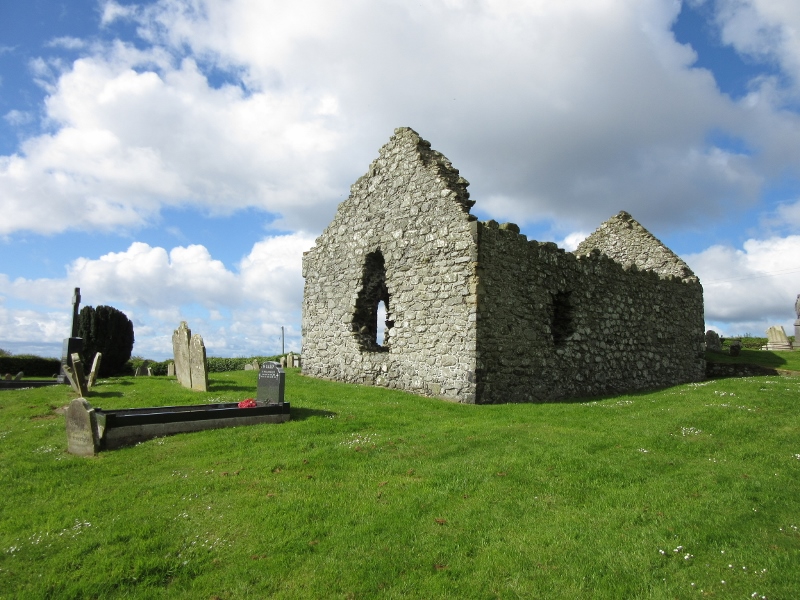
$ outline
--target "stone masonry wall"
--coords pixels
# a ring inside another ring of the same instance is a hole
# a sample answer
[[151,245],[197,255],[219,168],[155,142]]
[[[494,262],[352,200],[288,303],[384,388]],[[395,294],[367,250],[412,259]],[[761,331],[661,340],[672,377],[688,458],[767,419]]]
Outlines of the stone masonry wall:
[[[645,389],[703,379],[703,289],[689,267],[625,212],[604,223],[572,255],[552,244],[528,241],[515,224],[480,223],[469,212],[471,205],[466,182],[443,155],[435,151],[411,129],[399,128],[367,171],[352,187],[350,195],[312,249],[303,256],[303,374],[347,382],[380,385],[469,403],[534,402]],[[380,301],[387,306],[385,337],[377,339],[377,309]]]
[[[467,183],[441,154],[435,151],[411,129],[401,127],[384,147],[365,175],[352,186],[350,197],[340,205],[336,216],[303,259],[305,287],[303,306],[303,372],[312,376],[350,382],[380,385],[474,403],[475,384],[476,310],[474,274],[477,257],[477,222],[468,212],[472,203],[466,190]],[[388,305],[386,337],[379,341],[375,335],[377,304],[382,300]]]
[[[703,379],[705,366],[702,351],[703,328],[702,289],[696,279],[661,278],[658,274],[633,267],[626,268],[598,252],[580,256],[568,253],[551,243],[530,242],[513,226],[502,229],[493,221],[479,225],[477,403],[552,401],[557,399],[645,389]],[[660,244],[654,237],[650,245]]]

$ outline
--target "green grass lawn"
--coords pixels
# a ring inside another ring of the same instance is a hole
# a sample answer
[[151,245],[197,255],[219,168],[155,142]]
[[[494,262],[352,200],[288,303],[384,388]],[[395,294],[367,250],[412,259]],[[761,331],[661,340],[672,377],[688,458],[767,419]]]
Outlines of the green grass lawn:
[[[288,370],[286,388],[293,421],[279,425],[262,425],[178,435],[83,459],[67,454],[63,417],[53,412],[72,398],[67,386],[0,393],[0,598],[185,598],[190,599],[277,598],[797,598],[800,586],[800,378],[765,377],[715,380],[657,391],[575,403],[485,406],[460,405],[388,390],[313,380]],[[96,407],[111,408],[240,400],[255,394],[256,371],[212,374],[210,393],[190,392],[166,377],[103,379],[90,400]]]

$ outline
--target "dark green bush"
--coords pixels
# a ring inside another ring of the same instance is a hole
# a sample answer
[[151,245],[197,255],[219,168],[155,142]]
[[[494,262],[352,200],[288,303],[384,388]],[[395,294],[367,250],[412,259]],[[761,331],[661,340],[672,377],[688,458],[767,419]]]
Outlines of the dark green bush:
[[83,347],[82,357],[87,369],[91,368],[92,361],[97,352],[103,353],[98,376],[103,377],[126,373],[134,342],[134,335],[133,324],[124,313],[113,307],[100,305],[96,309],[88,305],[80,311],[79,318],[78,337],[83,338]]
[[61,363],[59,359],[46,358],[30,355],[15,355],[13,356],[4,356],[0,357],[0,374],[4,375],[8,373],[15,375],[20,371],[24,372],[25,376],[30,377],[40,377],[49,378],[60,372],[60,367]]

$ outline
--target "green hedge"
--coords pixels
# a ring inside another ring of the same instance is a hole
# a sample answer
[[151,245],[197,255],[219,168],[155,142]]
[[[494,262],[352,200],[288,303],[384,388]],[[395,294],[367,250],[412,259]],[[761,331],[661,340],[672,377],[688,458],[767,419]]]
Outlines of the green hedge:
[[[231,358],[207,357],[207,364],[209,373],[216,373],[243,370],[245,365],[252,363],[255,358],[260,364],[266,361],[280,361],[281,356],[266,356]],[[171,359],[159,362],[141,359],[137,357],[128,361],[125,369],[126,373],[132,375],[135,371],[142,363],[147,362],[147,366],[151,368],[154,376],[166,376],[169,362],[175,362]]]
[[4,375],[7,373],[14,375],[21,371],[28,377],[42,377],[49,378],[60,372],[60,367],[61,363],[59,359],[46,358],[30,355],[13,355],[15,356],[0,357],[0,374]]

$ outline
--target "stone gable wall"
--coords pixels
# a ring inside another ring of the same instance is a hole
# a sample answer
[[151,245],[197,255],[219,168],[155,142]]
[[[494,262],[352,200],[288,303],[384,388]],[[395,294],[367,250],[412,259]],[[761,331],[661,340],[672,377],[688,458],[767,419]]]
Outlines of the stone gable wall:
[[[356,383],[376,384],[460,400],[474,401],[475,329],[474,269],[477,258],[477,222],[468,214],[471,205],[465,181],[443,156],[434,150],[411,129],[398,129],[364,176],[352,186],[350,197],[341,204],[333,221],[303,258],[305,285],[303,308],[303,372],[312,376]],[[372,302],[358,300],[366,287],[380,292],[384,283],[390,304],[387,320],[394,323],[385,340],[375,340],[370,331],[360,334],[359,308],[368,314]],[[363,272],[370,254],[382,256],[386,281]],[[370,337],[382,348],[370,346]]]
[[598,252],[578,257],[551,244],[530,241],[512,229],[501,229],[493,221],[479,225],[477,403],[553,401],[557,399],[631,391],[700,380],[704,377],[702,289],[696,279],[685,282],[675,277],[662,278],[654,272],[625,267]]

